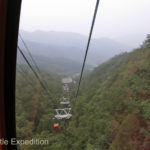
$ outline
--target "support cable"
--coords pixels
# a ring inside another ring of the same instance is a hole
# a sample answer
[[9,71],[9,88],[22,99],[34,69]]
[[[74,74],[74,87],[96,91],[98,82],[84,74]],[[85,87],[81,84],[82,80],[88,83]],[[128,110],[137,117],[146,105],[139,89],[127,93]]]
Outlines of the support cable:
[[[22,76],[23,74],[24,79],[30,84],[33,89],[35,88],[35,86],[33,82],[31,82],[31,79],[30,81],[27,77],[26,79],[25,70],[23,70],[23,67],[22,69],[18,63],[17,64],[17,70]],[[43,92],[41,92],[41,95],[44,99],[44,95]],[[50,106],[55,107],[58,105],[54,104]],[[18,97],[17,97],[17,98],[21,99]]]
[[85,54],[83,63],[80,76],[79,82],[77,90],[76,97],[77,98],[79,91],[80,86],[82,79],[84,69],[87,56],[88,52],[91,39],[92,34],[95,21],[98,8],[99,4],[99,1],[101,0],[97,0],[96,4],[93,18],[91,26],[88,40]]
[[46,88],[41,80],[39,76],[33,68],[32,66],[22,51],[18,45],[18,49],[21,54],[28,65],[33,72],[35,76],[39,81],[43,89],[48,93],[48,92]]
[[[35,67],[39,74],[40,76],[42,74],[38,66],[31,53],[30,50],[27,45],[20,33],[19,32],[19,36],[21,40],[29,55],[30,56],[33,63]],[[48,89],[48,86],[46,82],[45,83],[45,79],[43,82],[46,88],[47,87]]]
[[31,59],[35,66],[38,72],[41,73],[39,68],[32,56],[32,55],[27,45],[23,39],[20,33],[19,32],[19,36],[22,42],[28,53],[31,58]]

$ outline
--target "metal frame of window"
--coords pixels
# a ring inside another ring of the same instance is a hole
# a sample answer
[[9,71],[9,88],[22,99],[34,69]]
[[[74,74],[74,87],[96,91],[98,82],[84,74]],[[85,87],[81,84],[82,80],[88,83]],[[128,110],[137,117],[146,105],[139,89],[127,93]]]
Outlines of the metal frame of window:
[[17,149],[17,145],[11,145],[11,138],[16,138],[16,130],[15,109],[15,87],[16,69],[16,65],[17,45],[18,38],[19,20],[20,16],[21,0],[0,0],[0,138],[3,139],[8,140],[8,145],[2,145],[0,146],[0,150],[13,150]]

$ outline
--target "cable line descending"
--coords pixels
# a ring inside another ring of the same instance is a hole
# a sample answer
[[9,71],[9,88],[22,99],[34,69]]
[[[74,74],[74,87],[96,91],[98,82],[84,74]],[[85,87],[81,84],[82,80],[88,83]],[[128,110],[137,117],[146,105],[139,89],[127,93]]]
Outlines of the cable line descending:
[[46,88],[41,80],[39,76],[33,68],[32,66],[22,51],[18,45],[18,49],[21,54],[28,65],[33,72],[35,76],[39,81],[43,89],[48,93]]
[[32,55],[27,45],[23,39],[20,33],[19,32],[19,36],[22,42],[28,53],[31,58],[31,59],[35,66],[38,72],[41,73],[39,68],[34,59],[32,56]]
[[[31,53],[30,50],[27,45],[20,33],[19,32],[19,36],[21,40],[29,55],[30,56],[33,63],[40,76],[42,77],[42,75],[40,74],[42,74],[38,66]],[[46,83],[44,79],[43,82],[46,88],[49,89],[47,83],[47,81]]]
[[87,55],[89,48],[90,43],[92,34],[95,21],[98,8],[100,0],[97,0],[96,4],[93,18],[91,26],[88,40],[85,54],[83,63],[80,76],[79,82],[77,90],[76,97],[77,98],[80,86],[80,85],[82,78],[84,69],[87,56]]

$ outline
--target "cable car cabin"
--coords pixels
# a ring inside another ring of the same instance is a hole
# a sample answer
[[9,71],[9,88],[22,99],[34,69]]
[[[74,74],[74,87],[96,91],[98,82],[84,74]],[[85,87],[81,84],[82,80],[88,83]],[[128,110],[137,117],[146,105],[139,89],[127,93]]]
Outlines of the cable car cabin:
[[65,108],[63,109],[56,109],[57,116],[56,114],[55,117],[55,118],[60,119],[70,119],[72,117],[72,113],[71,115],[70,112],[71,108]]
[[71,108],[71,106],[72,105],[68,104],[67,108]]
[[65,104],[63,105],[67,104],[70,104],[70,102],[68,98],[64,98],[64,96],[61,100],[60,98],[60,104]]
[[68,86],[68,84],[66,83],[62,83],[63,86]]
[[61,101],[60,104],[69,104],[71,102],[69,101]]
[[72,78],[71,77],[67,77],[62,79],[62,84],[67,84],[72,83]]
[[54,127],[54,131],[57,132],[61,131],[60,130],[60,127],[58,123],[55,123],[53,127]]
[[69,93],[69,88],[65,88],[67,89],[64,89],[64,92]]
[[59,100],[62,101],[68,101],[68,98],[65,98],[64,96]]
[[63,86],[63,90],[65,91],[69,91],[69,87],[67,86]]

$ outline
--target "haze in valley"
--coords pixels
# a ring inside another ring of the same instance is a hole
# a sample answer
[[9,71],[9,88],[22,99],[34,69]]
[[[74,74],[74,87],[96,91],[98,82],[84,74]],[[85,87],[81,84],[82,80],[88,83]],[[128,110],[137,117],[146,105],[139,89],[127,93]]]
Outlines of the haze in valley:
[[[70,62],[76,65],[79,71],[83,58],[88,37],[90,27],[96,2],[96,0],[28,0],[23,0],[22,5],[21,15],[20,22],[20,32],[23,38],[26,42],[28,44],[29,48],[34,56],[41,65],[45,66],[49,64],[57,64],[58,69],[63,67],[61,65]],[[149,32],[150,22],[150,11],[149,7],[150,5],[150,1],[146,0],[125,0],[101,0],[98,11],[94,29],[91,43],[87,60],[87,64],[90,66],[96,66],[107,60],[115,55],[123,52],[130,51],[140,46],[146,37]],[[19,44],[23,46],[19,39]]]

